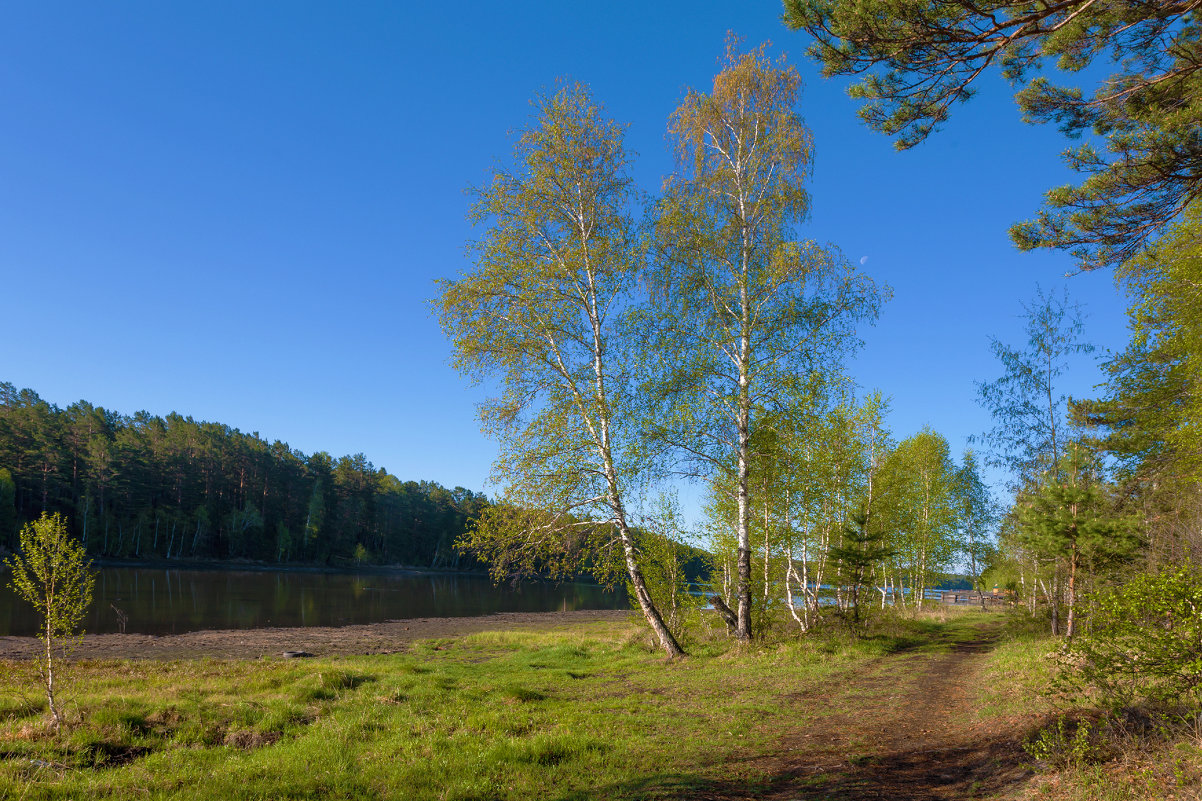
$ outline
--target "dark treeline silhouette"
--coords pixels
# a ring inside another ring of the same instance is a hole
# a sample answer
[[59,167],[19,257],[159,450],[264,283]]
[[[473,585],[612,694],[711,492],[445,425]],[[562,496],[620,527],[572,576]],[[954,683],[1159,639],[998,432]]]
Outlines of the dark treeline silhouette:
[[196,421],[173,413],[163,418],[142,411],[128,417],[81,401],[62,409],[41,399],[34,391],[0,382],[0,545],[13,549],[19,524],[46,511],[65,513],[91,556],[139,559],[243,559],[285,563],[345,564],[370,562],[431,567],[478,567],[472,558],[459,555],[453,545],[471,519],[489,502],[483,495],[458,487],[450,491],[435,483],[404,481],[373,465],[361,454],[335,459],[323,451],[307,456],[278,441],[272,443],[222,424]]

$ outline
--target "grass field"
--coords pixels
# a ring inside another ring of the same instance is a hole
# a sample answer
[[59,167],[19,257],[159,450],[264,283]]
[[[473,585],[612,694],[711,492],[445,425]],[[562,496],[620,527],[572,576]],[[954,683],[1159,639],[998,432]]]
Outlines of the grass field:
[[[1103,739],[1083,758],[1073,756],[1073,729],[1025,758],[1038,772],[992,751],[973,751],[972,737],[1001,729],[1011,745],[1035,737],[1061,712],[1037,692],[1046,682],[1048,640],[1024,634],[973,652],[960,647],[1001,626],[998,615],[962,614],[891,623],[881,633],[855,641],[834,636],[784,640],[737,650],[721,639],[699,644],[688,659],[666,663],[634,624],[594,623],[563,631],[507,630],[416,643],[404,654],[296,660],[105,661],[76,664],[66,696],[69,720],[60,733],[48,725],[27,663],[4,663],[10,679],[0,693],[0,798],[163,798],[202,799],[349,798],[447,799],[730,798],[871,798],[900,773],[898,756],[910,758],[910,791],[922,784],[912,755],[933,750],[943,729],[960,729],[965,766],[990,759],[1009,770],[1005,783],[989,783],[980,773],[928,796],[1093,799],[1195,797],[1202,757],[1180,733],[1144,738],[1118,757],[1102,753]],[[893,716],[903,728],[892,743],[874,739],[874,727]],[[942,727],[904,729],[907,717],[947,718]]]
[[[403,655],[308,660],[97,662],[75,665],[68,704],[71,723],[58,735],[47,725],[34,691],[11,690],[0,702],[0,796],[30,798],[171,796],[181,798],[574,798],[599,793],[618,798],[674,794],[718,780],[754,786],[763,776],[724,764],[771,747],[780,729],[800,723],[796,706],[779,702],[781,692],[815,691],[895,645],[893,638],[879,638],[853,645],[821,642],[781,644],[740,654],[712,647],[689,659],[668,664],[647,645],[641,631],[629,626],[593,626],[566,633],[501,632],[422,642]],[[29,666],[10,663],[6,668],[19,671]]]

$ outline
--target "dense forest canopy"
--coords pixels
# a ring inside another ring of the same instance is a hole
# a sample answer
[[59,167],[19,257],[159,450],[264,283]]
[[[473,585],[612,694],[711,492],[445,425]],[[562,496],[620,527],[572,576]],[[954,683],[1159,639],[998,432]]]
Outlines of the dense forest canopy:
[[123,558],[241,559],[332,564],[373,562],[430,567],[467,567],[453,544],[488,501],[482,494],[459,487],[450,490],[430,481],[404,481],[371,464],[362,453],[336,458],[323,451],[308,456],[279,441],[271,442],[219,423],[197,421],[174,413],[161,417],[142,412],[127,416],[81,401],[60,409],[31,391],[0,382],[0,546],[13,549],[18,525],[47,511],[64,513],[92,556]]

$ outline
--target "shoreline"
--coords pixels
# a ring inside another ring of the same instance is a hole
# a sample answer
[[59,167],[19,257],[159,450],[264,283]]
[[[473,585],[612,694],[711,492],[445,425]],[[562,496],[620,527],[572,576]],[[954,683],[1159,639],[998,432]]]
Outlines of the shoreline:
[[277,563],[252,560],[241,561],[237,560],[149,559],[126,559],[110,557],[97,557],[90,560],[92,567],[197,570],[219,570],[265,572],[328,573],[432,575],[463,575],[488,577],[487,569],[463,569],[436,567],[421,567],[397,564],[385,565],[331,565],[304,563]]
[[[557,629],[592,623],[612,624],[631,619],[631,610],[576,610],[535,613],[511,612],[469,617],[428,617],[335,627],[312,627],[204,630],[172,635],[112,634],[85,634],[70,656],[72,660],[144,659],[162,661],[209,658],[242,660],[247,659],[282,658],[286,651],[302,651],[317,657],[393,653],[406,650],[416,640],[460,637],[472,633],[526,628]],[[0,660],[26,661],[36,656],[42,646],[36,637],[0,636]]]

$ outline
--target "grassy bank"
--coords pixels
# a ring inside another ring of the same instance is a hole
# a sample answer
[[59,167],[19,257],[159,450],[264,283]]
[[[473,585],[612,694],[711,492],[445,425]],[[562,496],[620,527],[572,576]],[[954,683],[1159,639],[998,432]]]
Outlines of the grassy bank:
[[516,798],[657,797],[717,786],[754,789],[767,778],[747,758],[773,749],[781,731],[803,725],[813,703],[797,700],[818,695],[865,662],[923,637],[921,626],[851,644],[827,640],[781,642],[736,654],[719,641],[686,660],[666,664],[632,625],[600,624],[563,633],[499,632],[418,643],[404,655],[302,660],[139,662],[95,662],[76,665],[70,696],[71,723],[57,736],[47,725],[32,692],[9,691],[0,704],[0,796],[27,798],[105,797],[252,798]]

